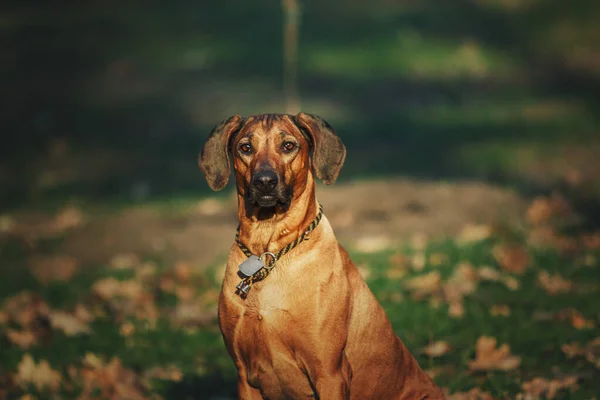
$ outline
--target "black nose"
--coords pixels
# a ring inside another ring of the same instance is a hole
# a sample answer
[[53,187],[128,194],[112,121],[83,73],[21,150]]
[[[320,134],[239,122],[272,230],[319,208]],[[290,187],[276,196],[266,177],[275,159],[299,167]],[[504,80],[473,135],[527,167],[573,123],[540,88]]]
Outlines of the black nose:
[[253,186],[260,190],[264,192],[269,191],[275,188],[278,183],[278,179],[276,174],[271,170],[263,170],[265,171],[260,171],[255,174],[253,178]]

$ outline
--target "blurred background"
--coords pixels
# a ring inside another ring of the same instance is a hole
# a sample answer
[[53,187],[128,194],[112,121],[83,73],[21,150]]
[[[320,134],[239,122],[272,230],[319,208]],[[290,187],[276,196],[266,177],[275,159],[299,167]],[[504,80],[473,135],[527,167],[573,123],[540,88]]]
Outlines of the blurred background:
[[[218,194],[210,192],[195,160],[210,130],[225,116],[285,111],[286,44],[284,3],[275,1],[69,1],[5,1],[0,8],[2,106],[0,110],[0,268],[4,318],[0,318],[0,389],[0,397],[17,393],[70,393],[63,382],[68,381],[84,393],[99,381],[98,375],[71,375],[62,355],[85,371],[129,371],[140,392],[203,398],[234,395],[234,374],[213,320],[222,264],[233,238],[236,222],[233,186]],[[463,250],[429,250],[426,244],[463,234],[490,246],[476,249],[475,259],[510,270],[525,252],[530,266],[535,264],[530,234],[539,224],[556,254],[544,259],[574,280],[572,265],[583,256],[595,266],[593,235],[600,225],[600,24],[600,4],[586,0],[435,0],[299,1],[299,29],[295,86],[300,110],[320,115],[330,123],[347,146],[348,155],[338,184],[317,190],[341,242],[350,248],[389,313],[402,291],[376,279],[384,276],[402,282],[403,274],[390,277],[385,270],[398,268],[398,254],[409,245],[409,275],[420,271],[414,254],[424,255],[424,268],[436,268],[430,254],[452,253],[440,263],[455,264],[472,256]],[[433,324],[423,331],[404,332],[405,320],[391,318],[409,345],[424,346],[432,335],[453,338],[461,324],[436,328],[440,310],[422,309],[416,325]],[[128,328],[141,303],[147,308],[148,285],[152,286],[153,322],[175,317],[195,334]],[[173,363],[180,379],[152,391],[137,381],[144,364],[162,368]],[[495,398],[514,395],[523,388],[518,373],[486,387]],[[490,384],[459,370],[443,378],[456,383],[451,392]],[[56,373],[42,383],[23,377],[46,358]],[[52,336],[48,333],[63,329],[51,312],[59,307],[81,331]],[[110,302],[113,297],[134,299],[133,312]],[[111,340],[98,340],[79,324],[84,323]],[[463,340],[466,351],[472,351],[477,332]],[[499,257],[495,240],[511,243]],[[87,308],[90,320],[77,315],[75,305]],[[138,282],[132,295],[120,282]],[[114,392],[101,392],[110,398],[136,398]],[[117,332],[108,328],[111,317],[121,326]],[[553,336],[548,343],[558,349],[562,339]],[[532,345],[523,339],[514,339],[526,351]],[[529,354],[533,364],[545,350]],[[592,326],[597,327],[599,316],[592,310]],[[140,270],[155,276],[150,285]],[[26,312],[32,317],[22,324],[19,319]],[[130,344],[138,333],[142,344]],[[521,243],[516,255],[512,242]]]

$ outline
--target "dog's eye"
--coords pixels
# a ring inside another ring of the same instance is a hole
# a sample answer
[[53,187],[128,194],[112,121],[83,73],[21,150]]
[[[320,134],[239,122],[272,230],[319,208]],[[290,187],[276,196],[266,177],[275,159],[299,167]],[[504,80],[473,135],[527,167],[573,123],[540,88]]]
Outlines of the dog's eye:
[[283,143],[282,146],[283,151],[288,152],[290,152],[296,148],[296,144],[292,142],[288,141]]
[[240,151],[245,154],[249,154],[251,152],[252,148],[252,146],[250,144],[246,143],[239,146],[240,150]]

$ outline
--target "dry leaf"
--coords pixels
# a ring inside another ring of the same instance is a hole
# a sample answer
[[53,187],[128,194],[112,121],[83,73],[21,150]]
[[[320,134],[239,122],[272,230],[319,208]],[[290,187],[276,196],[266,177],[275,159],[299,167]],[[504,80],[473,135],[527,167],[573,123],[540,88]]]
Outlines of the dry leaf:
[[540,271],[538,275],[538,282],[541,287],[550,295],[555,295],[561,293],[565,293],[571,290],[573,283],[557,274],[552,275],[546,271]]
[[562,344],[561,349],[565,354],[568,358],[572,358],[580,356],[584,357],[587,361],[596,366],[595,367],[600,369],[600,337],[599,337],[589,342],[586,346],[582,346],[578,343]]
[[54,392],[58,390],[62,378],[60,373],[52,369],[46,360],[42,360],[37,365],[30,354],[26,353],[20,362],[17,367],[17,373],[15,376],[15,382],[24,389],[31,385],[35,386],[38,391],[49,390]]
[[446,262],[448,262],[448,256],[444,254],[438,253],[434,253],[429,256],[429,265],[434,266],[432,267],[437,267]]
[[468,368],[474,371],[484,371],[499,370],[506,371],[516,369],[520,364],[522,358],[510,354],[510,348],[508,344],[504,344],[497,348],[496,347],[497,341],[494,337],[481,336],[476,343],[475,354],[475,360],[469,361]]
[[451,348],[448,342],[440,340],[433,342],[421,349],[423,353],[430,357],[439,357],[444,355],[448,353]]
[[553,217],[560,216],[564,217],[571,214],[571,208],[565,199],[554,194],[552,197],[538,197],[532,202],[527,211],[527,219],[531,225],[539,225],[550,221]]
[[172,321],[176,327],[185,327],[190,328],[204,326],[213,323],[217,316],[217,312],[215,307],[208,307],[204,304],[196,300],[197,301],[191,301],[179,302],[175,308]]
[[369,254],[381,252],[388,249],[392,246],[392,239],[388,236],[380,235],[378,236],[368,236],[362,237],[355,241],[354,246],[355,250],[362,253]]
[[408,268],[409,261],[407,257],[403,254],[398,253],[393,255],[389,259],[390,267],[387,269],[386,274],[389,279],[399,279],[405,276],[408,271],[409,267]]
[[86,321],[80,319],[75,315],[62,311],[52,311],[49,315],[51,325],[54,329],[58,329],[64,332],[68,336],[74,336],[85,333],[87,334],[91,332],[91,330]]
[[530,260],[529,255],[526,249],[519,245],[509,245],[505,244],[496,246],[493,250],[493,255],[501,268],[508,272],[522,274],[525,272],[529,265]]
[[449,310],[449,316],[455,318],[461,318],[464,314],[464,306],[462,302],[462,300],[458,301],[453,301],[450,303]]
[[48,306],[40,296],[26,291],[23,291],[5,301],[4,306],[5,322],[12,322],[18,324],[20,327],[29,329],[35,327],[41,321],[45,320],[49,312]]
[[498,304],[491,307],[490,314],[494,316],[501,316],[508,317],[510,314],[510,308],[506,305],[502,305]]
[[432,271],[432,272],[409,279],[403,282],[403,286],[412,292],[418,298],[425,296],[430,295],[437,292],[441,289],[441,274],[437,271]]
[[570,392],[574,392],[578,388],[577,381],[577,377],[571,376],[567,376],[562,378],[549,380],[545,378],[537,377],[530,381],[522,383],[522,388],[525,392],[520,396],[523,400],[543,398],[552,399],[561,391],[566,389],[570,389]]
[[411,261],[412,270],[419,271],[423,270],[426,264],[426,258],[424,253],[420,252],[417,253],[412,256]]
[[178,299],[183,301],[188,300],[190,300],[194,298],[196,293],[195,289],[191,286],[186,285],[184,286],[177,286],[175,290],[175,294]]
[[492,230],[491,226],[487,225],[483,225],[467,224],[463,228],[457,239],[457,243],[460,245],[467,245],[482,241],[488,239],[492,234]]
[[79,264],[75,258],[68,256],[54,255],[56,256],[37,256],[31,257],[28,261],[28,265],[31,272],[40,283],[47,284],[53,281],[69,281],[78,270]]
[[33,332],[29,330],[18,330],[7,328],[4,332],[8,340],[12,343],[23,349],[27,349],[38,343],[38,335]]
[[174,273],[177,280],[182,283],[185,283],[189,281],[191,277],[191,269],[190,265],[186,262],[180,261],[175,265],[174,269]]
[[145,400],[147,397],[144,392],[143,385],[140,381],[138,375],[133,371],[124,367],[121,362],[117,357],[113,357],[109,363],[106,363],[96,356],[92,354],[88,353],[84,360],[84,367],[79,373],[79,377],[82,383],[82,393],[78,399],[83,400],[101,398],[114,398],[134,400]]
[[128,337],[132,335],[135,331],[135,326],[129,321],[125,321],[121,326],[119,330],[119,333],[123,336]]
[[144,377],[147,379],[155,379],[172,381],[177,382],[181,381],[183,378],[183,374],[180,369],[174,365],[170,365],[166,367],[155,367],[148,370],[144,372]]
[[54,231],[58,233],[61,233],[76,227],[80,226],[84,221],[83,214],[80,209],[71,205],[68,205],[60,210],[52,222],[52,226]]
[[467,392],[457,392],[446,396],[446,400],[494,400],[494,397],[489,393],[484,391],[479,388],[475,387]]

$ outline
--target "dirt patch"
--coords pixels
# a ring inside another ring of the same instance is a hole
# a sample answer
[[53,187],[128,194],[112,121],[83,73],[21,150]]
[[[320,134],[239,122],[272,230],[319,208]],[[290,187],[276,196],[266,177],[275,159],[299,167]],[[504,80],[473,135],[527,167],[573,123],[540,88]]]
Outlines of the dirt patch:
[[[451,183],[429,182],[396,179],[383,181],[355,182],[330,186],[318,185],[317,194],[336,233],[343,246],[353,247],[358,241],[370,238],[385,238],[393,245],[418,233],[435,237],[455,235],[468,223],[487,224],[500,221],[513,225],[523,214],[525,202],[514,192],[480,183]],[[130,253],[161,258],[170,263],[179,260],[187,260],[199,267],[204,267],[225,256],[232,245],[237,222],[235,198],[233,194],[225,200],[205,199],[197,204],[175,213],[166,213],[149,206],[126,210],[116,215],[106,218],[89,219],[85,225],[68,235],[59,251],[75,257],[84,263],[99,264],[106,263],[117,254]]]

